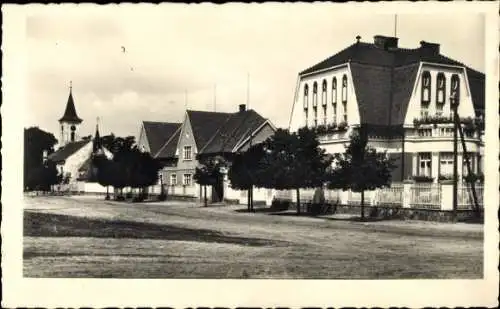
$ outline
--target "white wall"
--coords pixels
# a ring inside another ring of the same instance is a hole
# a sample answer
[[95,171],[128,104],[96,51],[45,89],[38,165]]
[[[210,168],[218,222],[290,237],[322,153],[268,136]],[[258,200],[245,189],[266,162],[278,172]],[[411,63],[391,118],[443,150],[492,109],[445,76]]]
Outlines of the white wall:
[[313,86],[314,82],[318,82],[318,90],[317,94],[318,102],[317,106],[318,112],[318,124],[323,124],[322,92],[322,83],[325,78],[327,82],[327,124],[331,124],[333,121],[332,96],[332,81],[333,77],[337,77],[337,123],[342,122],[343,111],[342,108],[342,76],[347,73],[348,82],[347,93],[347,103],[348,125],[360,124],[360,119],[356,96],[352,79],[350,67],[346,64],[324,71],[304,76],[300,76],[295,99],[294,104],[291,122],[291,131],[295,131],[299,128],[305,126],[304,99],[304,88],[307,83],[309,87],[308,121],[308,125],[312,126],[314,122],[313,103]]
[[[263,142],[268,138],[274,134],[275,132],[274,130],[269,123],[267,123],[262,127],[260,128],[258,132],[254,133],[255,134],[252,138],[252,144],[254,145]],[[240,148],[236,150],[240,151],[247,151],[250,145],[249,140],[248,138],[242,145],[239,145],[236,147]]]
[[439,67],[422,64],[417,74],[416,82],[413,89],[404,123],[405,125],[412,126],[414,118],[420,118],[421,106],[421,99],[422,75],[423,71],[429,71],[431,75],[431,100],[429,108],[429,115],[434,115],[436,111],[436,93],[437,89],[436,85],[437,75],[440,72],[444,73],[446,78],[445,99],[445,104],[443,110],[443,115],[447,116],[451,113],[450,104],[451,75],[458,74],[460,79],[460,103],[458,111],[461,118],[470,117],[475,117],[475,115],[472,98],[464,70],[460,68]]
[[72,177],[71,181],[75,181],[78,178],[79,174],[78,170],[86,160],[90,157],[92,150],[93,145],[90,140],[86,145],[81,148],[76,152],[67,158],[63,166],[62,166],[64,174],[71,173],[71,177]]
[[150,152],[150,147],[147,138],[145,130],[144,125],[142,122],[141,125],[137,142],[138,147],[141,151]]

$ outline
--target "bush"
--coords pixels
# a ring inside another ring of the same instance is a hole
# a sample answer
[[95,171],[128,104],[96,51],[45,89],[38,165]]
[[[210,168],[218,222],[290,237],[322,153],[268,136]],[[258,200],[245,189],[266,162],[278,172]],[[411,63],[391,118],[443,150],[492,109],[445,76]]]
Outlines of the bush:
[[312,215],[317,215],[321,214],[322,206],[322,204],[312,203],[307,205],[307,212]]
[[142,194],[140,194],[138,195],[134,197],[133,196],[132,202],[143,202],[145,200],[145,196]]
[[290,201],[287,201],[274,199],[273,202],[272,200],[271,210],[278,211],[284,211],[289,209],[290,205]]
[[123,195],[119,195],[115,197],[115,201],[125,201],[125,197]]
[[128,199],[134,198],[133,197],[133,196],[132,192],[128,192],[125,194],[125,198]]
[[161,193],[158,197],[158,200],[161,201],[165,201],[167,199],[167,195],[165,193]]

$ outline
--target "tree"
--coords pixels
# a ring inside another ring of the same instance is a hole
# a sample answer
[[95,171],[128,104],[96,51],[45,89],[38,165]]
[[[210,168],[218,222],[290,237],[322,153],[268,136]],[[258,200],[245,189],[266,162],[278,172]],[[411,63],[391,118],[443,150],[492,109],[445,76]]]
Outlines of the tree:
[[97,169],[97,182],[101,185],[106,187],[106,195],[105,199],[108,200],[110,199],[109,192],[109,186],[113,184],[112,181],[112,177],[113,173],[112,168],[113,161],[108,159],[107,159],[105,155],[97,155],[92,158],[92,163]]
[[389,187],[391,180],[391,172],[395,166],[392,160],[387,157],[386,152],[378,152],[373,148],[369,146],[366,132],[362,128],[360,132],[353,134],[349,144],[346,148],[345,153],[335,155],[334,166],[329,176],[329,188],[339,188],[345,190],[350,190],[361,193],[361,218],[364,219],[364,192],[367,190],[375,190],[376,188]]
[[[44,151],[46,151],[47,155],[54,152],[54,147],[57,143],[57,141],[53,134],[44,131],[36,127],[31,127],[24,130],[24,189],[28,187],[32,189],[33,187],[27,184],[33,184],[34,179],[37,179],[44,167],[43,156]],[[38,184],[38,181],[34,182]]]
[[61,183],[62,179],[62,175],[58,172],[55,164],[51,161],[47,161],[47,162],[37,167],[30,170],[30,172],[25,180],[25,183],[28,190],[42,191],[46,192],[51,191],[51,186]]
[[248,191],[247,207],[249,211],[253,211],[253,200],[252,187],[255,185],[262,185],[265,179],[262,175],[265,169],[262,163],[265,162],[263,144],[255,144],[245,152],[234,154],[228,173],[228,177],[231,183],[231,186],[235,189]]
[[[98,166],[98,180],[101,185],[109,186],[110,185],[120,190],[120,194],[116,199],[122,199],[123,187],[139,188],[143,189],[149,186],[156,184],[158,179],[158,173],[161,168],[160,162],[148,153],[141,152],[134,144],[134,137],[130,136],[125,138],[117,137],[113,135],[103,137],[103,146],[110,148],[113,154],[113,159],[109,160],[104,157],[95,159]],[[144,198],[144,191],[137,198],[138,201]]]
[[240,189],[246,189],[252,185],[263,188],[283,190],[296,190],[297,200],[297,213],[300,214],[300,188],[314,188],[323,185],[326,175],[325,171],[331,164],[331,158],[320,146],[315,132],[307,128],[302,128],[296,133],[291,133],[287,130],[278,129],[275,134],[262,143],[252,146],[246,153],[236,156],[229,174],[232,185]]
[[268,165],[265,178],[267,179],[265,185],[268,188],[274,188],[284,190],[296,190],[297,214],[300,214],[300,188],[314,188],[322,186],[326,179],[326,170],[331,165],[332,159],[319,145],[316,133],[310,129],[305,127],[300,129],[295,133],[290,133],[285,130],[278,130],[275,135],[264,143],[264,147],[266,151],[266,157],[271,157],[265,160],[264,165]]
[[216,160],[215,158],[209,158],[202,164],[198,167],[196,167],[195,173],[193,177],[196,182],[204,188],[204,206],[207,207],[207,186],[213,186],[217,184],[222,176],[220,169],[225,166],[225,162],[220,160]]
[[158,173],[161,168],[161,165],[159,161],[151,156],[149,153],[141,152],[137,147],[133,147],[131,158],[132,160],[132,167],[133,165],[131,176],[131,187],[144,189],[145,188],[156,184],[158,180]]

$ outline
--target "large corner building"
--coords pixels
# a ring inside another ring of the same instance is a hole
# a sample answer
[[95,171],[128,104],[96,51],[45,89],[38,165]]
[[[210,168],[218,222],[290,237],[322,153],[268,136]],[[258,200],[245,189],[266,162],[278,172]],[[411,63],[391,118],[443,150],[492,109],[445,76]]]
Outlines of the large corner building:
[[[342,153],[352,131],[362,127],[368,132],[369,144],[376,149],[385,151],[396,160],[397,167],[393,172],[393,182],[419,177],[427,177],[435,182],[451,175],[453,170],[453,130],[451,100],[457,100],[459,117],[464,120],[465,141],[467,150],[471,155],[472,169],[476,174],[482,171],[483,129],[480,124],[484,117],[485,95],[485,78],[484,74],[441,54],[439,44],[422,41],[418,48],[408,49],[399,47],[397,37],[375,36],[373,43],[362,42],[358,36],[352,45],[299,73],[290,122],[291,131],[306,126],[317,128],[322,146],[330,153]],[[461,145],[459,145],[459,163],[464,159]],[[459,175],[466,173],[465,167],[459,170]]]

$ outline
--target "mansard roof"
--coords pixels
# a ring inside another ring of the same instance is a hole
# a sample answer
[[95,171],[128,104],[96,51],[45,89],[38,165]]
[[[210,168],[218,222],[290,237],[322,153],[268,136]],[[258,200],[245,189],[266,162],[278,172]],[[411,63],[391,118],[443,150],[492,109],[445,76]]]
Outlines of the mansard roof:
[[416,81],[418,68],[421,62],[464,67],[469,83],[472,99],[476,113],[484,112],[485,88],[485,75],[455,60],[441,54],[439,50],[439,44],[430,43],[422,41],[420,48],[410,49],[397,47],[397,38],[376,36],[374,43],[357,42],[307,69],[300,72],[299,77],[331,68],[335,66],[349,63],[351,70],[354,88],[359,105],[361,123],[387,126],[402,125],[407,110],[413,87]]

